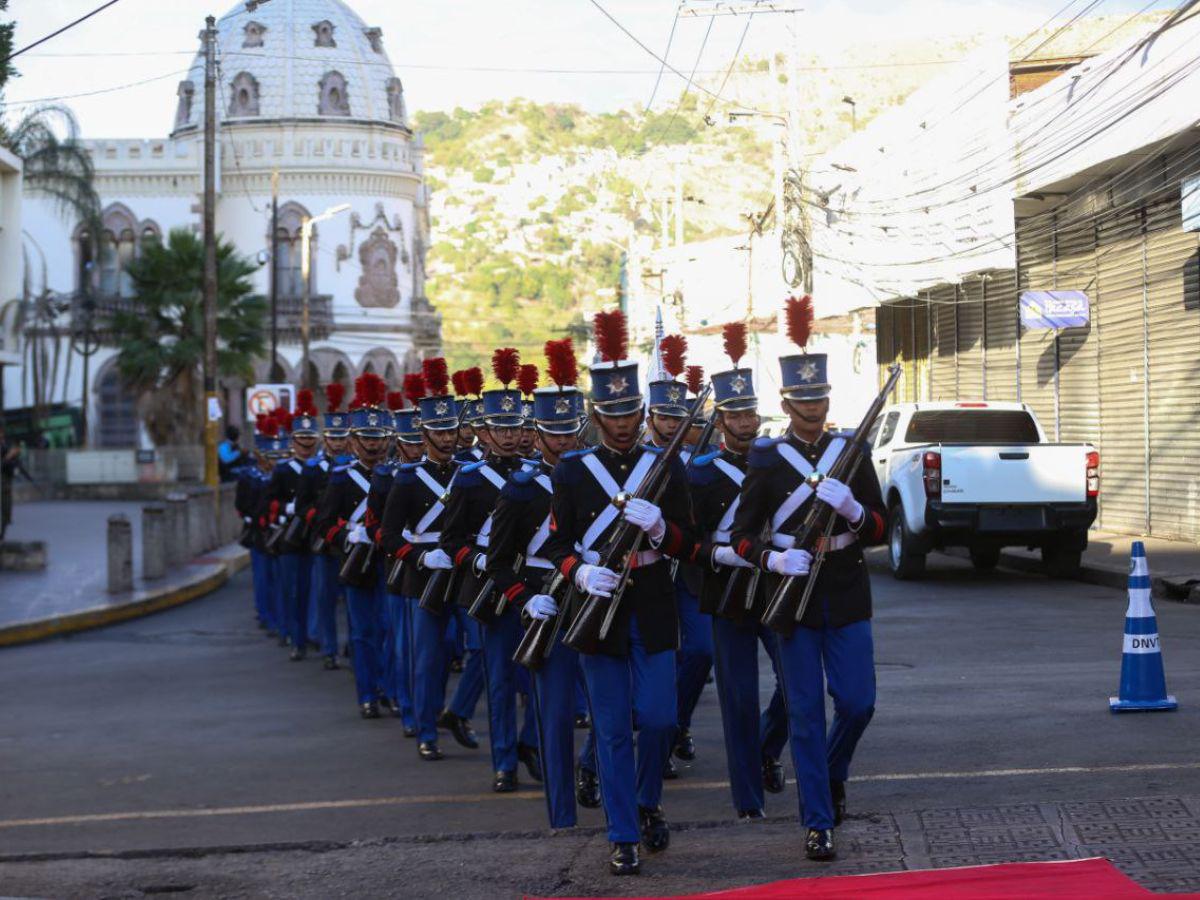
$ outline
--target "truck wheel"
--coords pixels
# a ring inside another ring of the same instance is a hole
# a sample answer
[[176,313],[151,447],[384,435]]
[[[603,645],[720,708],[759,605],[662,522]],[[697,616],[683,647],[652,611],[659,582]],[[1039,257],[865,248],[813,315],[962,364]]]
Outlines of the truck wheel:
[[908,580],[920,577],[925,571],[926,554],[914,549],[915,539],[905,521],[901,504],[896,504],[889,510],[888,549],[889,563],[893,576],[898,580]]
[[1000,554],[1000,548],[996,547],[971,547],[969,551],[971,561],[975,569],[981,571],[989,571],[995,568],[999,562]]
[[1081,551],[1077,550],[1066,549],[1060,546],[1044,546],[1041,551],[1044,571],[1051,578],[1070,578],[1075,576],[1079,573],[1081,561]]

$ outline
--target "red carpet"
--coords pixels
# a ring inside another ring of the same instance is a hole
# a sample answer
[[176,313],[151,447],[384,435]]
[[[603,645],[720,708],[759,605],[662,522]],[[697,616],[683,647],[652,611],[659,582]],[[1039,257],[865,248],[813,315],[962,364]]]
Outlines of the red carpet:
[[[735,889],[685,895],[689,900],[812,900],[831,898],[873,898],[877,900],[896,900],[900,898],[937,898],[941,900],[990,900],[1002,898],[1020,898],[1024,900],[1115,900],[1161,896],[1143,888],[1122,873],[1106,859],[1095,858],[1077,861],[1017,863],[867,875],[800,878]],[[1171,898],[1200,898],[1200,894],[1170,894]],[[684,900],[680,896],[639,900]]]

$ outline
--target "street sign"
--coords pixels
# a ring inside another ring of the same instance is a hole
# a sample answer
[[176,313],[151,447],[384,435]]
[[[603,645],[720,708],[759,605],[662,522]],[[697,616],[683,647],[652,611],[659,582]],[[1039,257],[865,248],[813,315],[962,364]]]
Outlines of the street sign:
[[1020,294],[1019,301],[1020,322],[1027,329],[1033,330],[1044,329],[1059,329],[1088,326],[1089,320],[1089,300],[1087,294],[1081,291],[1025,291]]
[[246,388],[246,406],[248,415],[251,419],[261,414],[268,414],[281,406],[292,412],[294,399],[292,386],[288,384],[258,384]]

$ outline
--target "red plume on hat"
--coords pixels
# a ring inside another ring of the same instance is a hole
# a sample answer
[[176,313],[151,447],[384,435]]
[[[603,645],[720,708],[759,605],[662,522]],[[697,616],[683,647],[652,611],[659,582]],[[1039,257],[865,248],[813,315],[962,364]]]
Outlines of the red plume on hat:
[[315,405],[313,392],[309,389],[305,388],[297,392],[296,409],[296,414],[306,416],[316,416],[318,412]]
[[293,414],[283,407],[277,407],[273,412],[273,417],[279,431],[290,431],[293,423]]
[[806,351],[806,345],[810,337],[813,320],[813,310],[812,297],[806,294],[800,298],[788,297],[786,301],[786,327],[788,336],[797,346]]
[[423,377],[420,373],[409,373],[404,376],[403,383],[403,391],[405,396],[411,404],[415,407],[420,399],[425,396],[425,385]]
[[387,393],[386,398],[387,407],[390,411],[395,412],[402,410],[404,407],[404,394],[400,391],[392,391]]
[[374,373],[368,372],[363,375],[365,391],[364,399],[367,405],[378,408],[383,407],[386,401],[387,389],[386,383],[382,377]]
[[724,351],[731,360],[735,368],[740,360],[745,354],[747,347],[747,325],[743,322],[733,322],[723,325],[722,330]]
[[422,375],[425,386],[430,396],[446,396],[449,383],[448,367],[445,359],[440,357],[425,359],[422,364]]
[[340,411],[340,407],[345,395],[345,386],[338,382],[334,382],[326,385],[324,389],[327,403],[328,412],[335,413]]
[[472,396],[479,396],[482,392],[484,380],[482,369],[479,367],[472,367],[464,370],[464,385],[466,388],[466,394]]
[[550,340],[545,343],[544,352],[548,362],[548,374],[551,380],[561,388],[575,385],[578,378],[578,367],[571,338],[566,338],[559,340]]
[[527,396],[532,394],[537,389],[539,381],[539,371],[537,366],[533,364],[522,364],[519,369],[516,380],[518,388],[522,394]]
[[686,382],[689,390],[693,395],[698,395],[702,388],[704,380],[704,371],[703,367],[695,365],[686,366]]
[[280,428],[277,420],[268,415],[264,415],[264,421],[260,429],[260,433],[269,438],[274,438],[278,436]]
[[467,394],[465,379],[466,374],[465,370],[456,370],[451,377],[451,381],[454,389],[454,393],[458,396],[466,396]]
[[267,424],[272,419],[268,413],[257,413],[255,420],[255,429],[260,434],[266,434],[265,428]]
[[494,351],[491,361],[493,372],[497,380],[506,388],[517,377],[519,369],[519,351],[514,348],[501,348]]
[[597,313],[594,317],[594,333],[597,349],[604,362],[616,362],[627,357],[628,333],[625,315],[619,308],[610,311]]
[[660,344],[664,369],[672,378],[676,378],[684,371],[687,348],[687,339],[681,335],[668,335],[663,337]]

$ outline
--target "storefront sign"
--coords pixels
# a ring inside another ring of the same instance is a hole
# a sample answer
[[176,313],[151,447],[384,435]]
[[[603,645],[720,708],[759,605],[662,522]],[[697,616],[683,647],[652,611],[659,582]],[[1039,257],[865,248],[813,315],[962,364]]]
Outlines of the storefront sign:
[[1019,303],[1020,322],[1027,329],[1059,329],[1088,326],[1089,321],[1089,302],[1087,294],[1081,291],[1025,291],[1020,294]]

